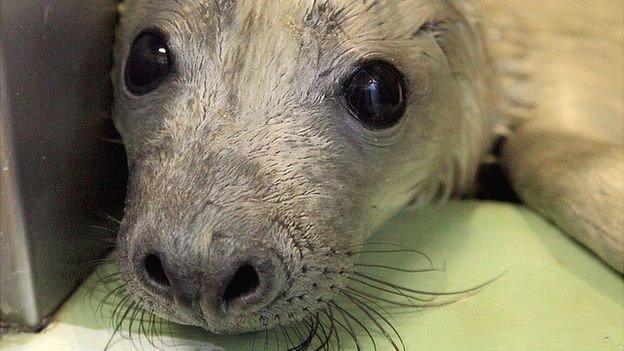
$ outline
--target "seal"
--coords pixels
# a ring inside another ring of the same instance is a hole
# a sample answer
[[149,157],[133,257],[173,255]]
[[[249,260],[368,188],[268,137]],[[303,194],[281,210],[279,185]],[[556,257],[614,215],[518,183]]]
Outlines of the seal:
[[[343,1],[125,0],[117,35],[113,76],[115,99],[114,120],[126,147],[130,172],[126,207],[118,241],[118,263],[128,294],[144,307],[165,318],[225,335],[295,323],[324,307],[343,289],[354,262],[353,248],[363,243],[382,223],[407,205],[419,206],[472,192],[476,170],[498,135],[513,127],[501,159],[520,198],[577,237],[591,236],[590,247],[616,268],[620,265],[622,217],[616,211],[624,202],[617,172],[624,161],[606,150],[618,150],[615,143],[579,137],[561,163],[561,152],[547,159],[533,146],[550,143],[546,150],[560,150],[559,128],[536,128],[510,120],[509,116],[559,114],[538,110],[540,94],[523,101],[512,89],[530,80],[511,65],[516,61],[531,62],[531,41],[518,39],[520,32],[506,19],[512,11],[492,0],[478,4],[495,16],[482,16],[473,2],[448,0],[370,1]],[[576,154],[588,155],[586,146],[599,145],[591,155],[600,155],[599,170],[596,178],[573,167]],[[589,211],[566,211],[558,200],[578,198],[582,202],[595,192]],[[590,181],[567,182],[581,173]],[[576,230],[578,222],[592,224]],[[558,189],[546,197],[544,189]]]

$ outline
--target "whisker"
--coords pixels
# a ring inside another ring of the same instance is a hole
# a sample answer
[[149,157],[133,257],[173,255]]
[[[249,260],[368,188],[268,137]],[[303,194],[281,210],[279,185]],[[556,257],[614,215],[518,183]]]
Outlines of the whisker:
[[97,214],[116,223],[120,225],[122,222],[118,219],[102,211],[96,211],[96,215]]
[[315,322],[314,318],[312,316],[310,322],[304,321],[304,323],[308,328],[309,329],[308,336],[302,343],[303,348],[301,349],[306,349],[310,346],[314,339],[317,335],[318,326]]
[[434,272],[438,272],[445,271],[442,269],[433,268],[423,269],[413,269],[413,270],[394,267],[385,265],[371,264],[354,263],[354,266],[358,267],[373,268],[377,268],[390,270],[399,272],[412,273],[421,273]]
[[[149,320],[150,327],[149,329],[152,340],[152,345],[155,348],[160,350],[161,348],[156,346],[154,340],[158,340],[158,335],[156,332],[156,315],[155,315],[153,310],[150,310],[150,322]],[[160,340],[160,345],[162,345],[162,340]]]
[[364,281],[353,277],[348,277],[348,279],[352,280],[360,284],[391,294],[405,297],[409,299],[413,299],[422,302],[427,302],[432,301],[436,297],[430,298],[424,298],[412,295],[408,295],[399,289],[393,286],[390,286],[395,289],[395,291],[387,289],[386,288],[377,286],[369,282]]
[[[375,314],[390,327],[394,333],[401,344],[403,350],[407,350],[407,348],[404,341],[399,332],[389,320],[383,315],[374,309],[367,307]],[[373,301],[371,302],[376,304],[374,305],[378,305]],[[358,298],[353,297],[356,299]]]
[[360,291],[351,287],[347,287],[344,291],[358,295],[362,297],[366,297],[390,304],[395,306],[402,307],[408,307],[417,308],[426,307],[426,304],[422,305],[414,304],[416,303],[411,302],[407,296],[406,297],[410,303],[403,303],[393,300],[387,299]]
[[377,346],[374,338],[366,326],[358,319],[345,309],[335,303],[331,304],[336,307],[336,308],[344,313],[351,319],[357,323],[367,334],[371,341],[373,345],[373,350],[377,350]]
[[[365,299],[376,306],[384,312],[389,315],[391,315],[391,313],[385,308],[377,302],[369,298],[364,297],[362,296],[358,296],[359,297],[363,299]],[[357,295],[357,293],[353,293],[345,289],[344,290],[340,292],[340,294],[345,296],[348,295],[353,297],[353,295]]]
[[[102,226],[94,225],[86,225],[86,227],[87,227],[100,230],[114,234],[118,234],[118,230]],[[109,242],[113,244],[115,243],[115,240],[113,239],[108,238],[104,239],[101,239],[107,242]]]
[[291,339],[289,336],[286,331],[285,327],[284,327],[280,325],[279,328],[283,336],[284,336],[284,340],[286,344],[287,350],[292,350],[291,344],[292,346],[293,344]]
[[[135,303],[136,302],[132,302],[129,306],[126,307],[122,317],[119,321],[116,321],[113,317],[114,325],[114,330],[104,348],[104,350],[108,350],[108,349],[112,344],[114,337],[118,334],[123,323],[123,321],[125,317],[133,307]],[[122,300],[113,312],[113,316],[115,316],[115,312],[121,305],[122,307],[126,300]]]
[[282,349],[280,348],[280,344],[279,335],[277,333],[277,329],[275,328],[273,328],[273,334],[275,338],[276,342],[276,349],[278,350]]
[[[329,344],[328,349],[330,345],[332,350],[336,349],[341,350],[340,336],[335,323],[335,319],[331,310],[331,306],[327,305],[319,311],[326,317],[328,324]],[[334,340],[335,339],[336,343],[334,346]]]
[[390,249],[386,250],[376,249],[365,249],[361,251],[349,251],[348,254],[351,255],[355,254],[386,253],[414,253],[426,259],[430,267],[434,266],[432,261],[430,257],[422,251],[411,248],[400,244],[388,242],[366,242],[362,244],[357,244],[345,247],[345,248],[356,247],[364,247],[371,245],[396,247],[400,249]]
[[158,326],[159,324],[159,329],[158,333],[159,337],[159,341],[163,348],[164,349],[166,348],[166,344],[164,339],[163,338],[163,321],[161,317],[158,317],[159,321]]
[[136,347],[134,344],[134,340],[132,336],[133,331],[133,327],[134,323],[137,319],[136,319],[141,310],[140,308],[135,308],[131,316],[130,317],[128,328],[128,338],[131,342],[133,346],[133,347],[137,348]]
[[[294,328],[294,331],[299,339],[298,342],[300,343],[292,350],[303,350],[307,349],[311,340],[312,334],[311,336],[312,331],[311,329],[305,321],[300,322],[300,323],[306,331],[302,334],[300,330],[298,328]],[[306,335],[308,336],[303,336]]]
[[376,250],[370,249],[372,250],[352,251],[348,252],[351,254],[359,254],[380,253],[416,253],[428,259],[429,257],[420,251],[412,249],[396,249],[380,250]]
[[117,320],[120,316],[122,312],[121,311],[128,306],[126,306],[127,301],[131,301],[129,306],[133,306],[134,302],[130,300],[130,296],[124,296],[118,303],[114,309],[111,316],[111,319],[114,323],[118,324],[118,320]]
[[104,275],[103,277],[98,274],[96,274],[97,282],[97,283],[101,283],[101,285],[108,285],[114,281],[118,281],[122,274],[121,272],[115,272]]
[[316,316],[319,327],[320,332],[323,334],[323,339],[319,338],[321,342],[320,347],[319,345],[315,351],[325,350],[328,350],[329,344],[329,343],[331,336],[327,333],[325,329],[325,325],[322,323],[321,318],[319,313],[317,313]]
[[[346,326],[336,318],[335,321],[338,325],[344,329],[351,337],[355,344],[356,348],[356,350],[360,351],[361,349],[358,338],[348,320],[341,310],[337,310],[343,318],[343,319],[347,325],[348,326]],[[332,307],[330,305],[330,311],[332,311]]]
[[[296,340],[297,341],[292,343],[293,346],[289,349],[289,351],[293,351],[298,350],[300,349],[298,348],[303,338],[302,337],[298,329],[294,326],[293,325],[290,329],[292,330],[295,335]],[[285,332],[290,338],[290,334],[288,330],[288,327],[285,328]]]
[[340,336],[335,323],[335,318],[334,318],[331,306],[328,305],[325,310],[324,308],[322,311],[327,317],[331,324],[330,323],[330,337],[332,336],[331,335],[335,335],[337,348],[339,350],[341,349],[341,345]]
[[487,286],[488,286],[502,276],[502,274],[477,286],[472,288],[455,291],[447,292],[436,292],[414,289],[403,286],[396,284],[391,283],[360,272],[354,272],[353,274],[368,280],[381,284],[388,286],[394,287],[401,290],[409,292],[423,295],[444,296],[450,296],[461,295],[479,290]]
[[155,336],[153,332],[154,330],[154,315],[151,309],[148,313],[147,325],[148,325],[147,331],[148,333],[148,342],[149,340],[151,346],[156,349],[159,349],[156,345],[154,340]]
[[139,341],[140,349],[142,350],[144,349],[142,341],[142,337],[146,335],[145,330],[144,323],[145,311],[141,309],[137,331],[138,341]]
[[400,350],[394,341],[394,340],[385,329],[374,317],[369,311],[371,309],[370,307],[366,308],[363,307],[364,304],[360,302],[360,301],[349,295],[344,295],[359,309],[368,317],[368,319],[372,321],[379,331],[381,331],[384,336],[388,340],[395,350],[399,351]]
[[252,347],[252,351],[255,351],[255,345],[257,334],[259,332],[255,331],[254,332],[253,334],[254,338],[253,336]]

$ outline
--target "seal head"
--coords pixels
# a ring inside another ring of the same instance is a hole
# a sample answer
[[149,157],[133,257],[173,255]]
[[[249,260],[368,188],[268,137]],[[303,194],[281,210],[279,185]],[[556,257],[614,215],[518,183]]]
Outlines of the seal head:
[[326,304],[340,292],[353,265],[353,251],[390,216],[409,203],[424,204],[467,188],[482,150],[489,121],[484,110],[488,99],[486,65],[478,37],[460,8],[449,1],[273,1],[269,2],[126,0],[118,29],[113,76],[115,91],[115,121],[128,153],[130,176],[126,208],[118,243],[118,262],[129,294],[144,307],[166,318],[219,333],[238,333],[301,320]]

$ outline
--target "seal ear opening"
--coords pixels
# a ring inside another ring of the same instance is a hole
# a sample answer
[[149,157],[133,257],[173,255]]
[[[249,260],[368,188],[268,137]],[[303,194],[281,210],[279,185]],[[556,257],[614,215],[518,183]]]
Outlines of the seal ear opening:
[[249,263],[245,263],[236,271],[226,288],[222,297],[223,301],[227,304],[236,299],[250,294],[256,290],[260,284],[258,273],[254,267]]

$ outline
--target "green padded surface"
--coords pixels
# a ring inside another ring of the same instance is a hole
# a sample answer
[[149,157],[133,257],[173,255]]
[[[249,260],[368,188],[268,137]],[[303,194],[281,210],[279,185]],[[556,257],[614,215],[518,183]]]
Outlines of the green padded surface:
[[[445,267],[445,271],[414,274],[391,272],[369,268],[368,272],[414,288],[441,291],[455,291],[477,286],[500,275],[493,283],[478,291],[454,297],[443,297],[432,302],[438,304],[455,299],[462,301],[439,307],[429,307],[410,313],[393,314],[392,322],[401,334],[408,350],[624,350],[624,281],[622,276],[609,269],[590,253],[543,220],[521,206],[485,202],[468,202],[462,201],[416,211],[404,211],[370,241],[396,242],[422,251],[432,258],[436,267]],[[51,325],[40,334],[5,335],[0,345],[3,350],[102,350],[111,334],[108,321],[112,308],[105,307],[99,315],[93,311],[104,290],[101,286],[93,288],[93,276],[62,308]],[[181,350],[211,350],[219,347],[226,350],[249,350],[255,337],[251,334],[234,337],[216,337],[193,328],[174,326],[171,334],[168,327],[163,328],[165,344],[178,344]],[[426,261],[417,254],[365,254],[361,262],[425,269]],[[135,330],[132,341],[117,337],[112,344],[112,349],[126,350],[132,342],[138,348],[151,349],[145,336],[137,337],[140,332]],[[264,333],[255,336],[257,350],[275,350],[277,345],[264,346]],[[390,344],[383,342],[383,336],[377,334],[378,350],[391,350]],[[366,343],[364,335],[360,335],[362,350],[373,349]],[[361,322],[375,330],[371,322],[361,317]],[[353,345],[345,345],[344,349],[354,349]],[[391,247],[372,245],[376,249]]]

